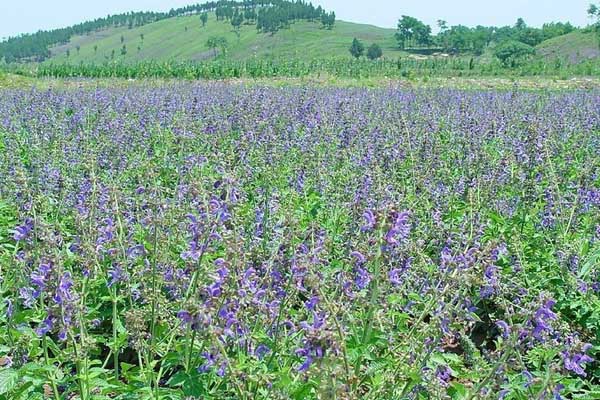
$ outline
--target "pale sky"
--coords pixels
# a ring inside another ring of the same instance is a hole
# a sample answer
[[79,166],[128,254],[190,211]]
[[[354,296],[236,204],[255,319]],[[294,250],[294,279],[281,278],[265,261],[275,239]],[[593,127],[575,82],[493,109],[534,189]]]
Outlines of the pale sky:
[[[338,19],[355,22],[367,23],[384,27],[394,28],[401,15],[410,15],[423,20],[434,28],[438,19],[444,19],[451,25],[461,24],[471,26],[480,25],[493,26],[512,25],[518,17],[523,17],[530,26],[541,26],[543,22],[558,21],[569,21],[575,25],[583,26],[589,23],[586,11],[591,0],[367,0],[312,0],[313,4],[322,6],[326,9],[335,11]],[[47,29],[63,27],[91,19],[128,11],[163,11],[198,2],[195,0],[70,0],[0,0],[0,38]]]

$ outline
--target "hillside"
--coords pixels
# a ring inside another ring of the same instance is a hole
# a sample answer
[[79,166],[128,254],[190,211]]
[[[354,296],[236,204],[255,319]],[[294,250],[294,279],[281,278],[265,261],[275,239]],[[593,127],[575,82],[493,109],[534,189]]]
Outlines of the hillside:
[[[207,45],[207,41],[211,36],[224,36],[228,42],[228,58],[243,59],[254,56],[265,57],[291,57],[310,58],[348,56],[348,49],[354,37],[361,39],[367,44],[376,43],[382,47],[385,56],[395,57],[400,54],[394,36],[395,30],[368,25],[337,21],[332,30],[323,29],[320,23],[304,21],[295,22],[287,29],[283,29],[273,35],[257,32],[256,25],[242,25],[239,39],[228,22],[217,21],[214,14],[210,14],[208,22],[203,28],[198,15],[174,17],[131,29],[124,27],[107,29],[87,35],[74,36],[68,44],[51,48],[51,58],[46,62],[101,62],[113,60],[123,61],[158,60],[201,60],[213,58],[215,53]],[[126,54],[122,54],[123,45],[126,45]]]
[[542,57],[549,60],[555,59],[568,60],[570,63],[575,64],[586,60],[600,57],[600,43],[597,34],[593,32],[585,32],[577,31],[550,39],[543,42],[537,46],[537,54]]
[[[209,37],[225,37],[228,43],[227,58],[240,61],[252,57],[308,59],[349,56],[348,49],[355,36],[367,44],[376,43],[382,46],[385,58],[393,58],[407,54],[399,50],[394,36],[395,30],[337,20],[332,30],[326,30],[319,22],[299,21],[274,34],[258,32],[255,25],[242,24],[239,39],[228,22],[217,20],[214,13],[210,13],[208,23],[203,28],[198,15],[177,16],[129,29],[125,26],[100,30],[89,34],[73,36],[67,44],[50,48],[48,63],[72,63],[89,62],[100,63],[108,61],[131,62],[147,60],[163,61],[172,60],[206,60],[215,58],[215,51],[206,46]],[[573,64],[587,59],[600,57],[600,48],[596,34],[576,31],[547,40],[537,46],[538,57],[550,60],[556,58],[567,59]],[[487,51],[481,59],[489,61],[493,57]],[[123,44],[126,50],[123,55]]]
[[302,1],[278,0],[220,0],[184,7],[166,12],[131,12],[83,22],[74,26],[22,35],[0,42],[0,60],[10,66],[41,62],[43,66],[69,64],[69,68],[82,64],[99,66],[108,63],[130,66],[138,62],[164,62],[224,60],[228,62],[242,62],[273,59],[302,61],[343,59],[350,60],[349,48],[354,37],[360,39],[366,48],[375,42],[382,48],[384,59],[395,60],[402,56],[433,63],[430,67],[437,70],[442,65],[455,70],[467,60],[471,71],[477,62],[496,68],[504,60],[495,53],[496,45],[513,41],[536,47],[537,56],[530,58],[532,71],[557,58],[569,60],[570,64],[582,65],[581,61],[600,58],[600,49],[596,35],[562,22],[547,23],[540,28],[530,27],[520,18],[514,26],[493,27],[489,26],[466,27],[461,25],[448,27],[433,36],[431,28],[416,18],[404,16],[398,21],[398,30],[336,20],[335,13]]

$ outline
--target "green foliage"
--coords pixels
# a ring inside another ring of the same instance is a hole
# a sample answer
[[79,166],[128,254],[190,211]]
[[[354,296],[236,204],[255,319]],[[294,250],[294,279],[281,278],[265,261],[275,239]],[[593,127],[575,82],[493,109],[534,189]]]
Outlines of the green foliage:
[[12,391],[17,385],[19,378],[19,373],[15,370],[11,368],[5,368],[0,371],[0,395],[4,395]]
[[518,31],[516,36],[516,40],[531,46],[536,46],[544,40],[543,31],[539,29],[528,27]]
[[257,15],[256,10],[253,8],[248,8],[244,10],[244,18],[249,22],[247,23],[252,23],[256,21]]
[[[368,60],[351,58],[319,59],[310,60],[289,58],[281,59],[260,59],[234,60],[229,57],[203,62],[160,62],[146,61],[135,63],[118,62],[94,63],[55,63],[42,64],[33,69],[13,66],[7,71],[24,76],[65,78],[74,77],[105,78],[131,78],[135,79],[150,78],[216,79],[239,78],[306,77],[324,74],[335,77],[360,79],[381,77],[394,78],[465,77],[528,77],[545,76],[551,77],[564,76],[600,76],[600,60],[590,60],[577,64],[547,62],[542,59],[528,59],[524,62],[520,62],[504,64],[496,59],[486,63],[474,58],[435,58],[420,60],[406,58],[394,60],[390,58],[374,63]],[[217,56],[219,44],[215,46],[214,51]]]
[[565,35],[575,31],[576,29],[571,23],[553,22],[551,23],[547,23],[543,24],[541,31],[542,35],[544,41],[556,37]]
[[212,49],[213,49],[215,58],[217,55],[217,48],[220,48],[221,52],[223,55],[225,54],[227,49],[228,43],[227,39],[225,37],[217,36],[212,36],[214,37],[210,37],[207,41],[207,46]]
[[588,15],[595,20],[595,22],[593,26],[594,29],[597,33],[597,35],[600,39],[600,7],[595,4],[590,4],[589,8],[588,9]]
[[398,29],[395,36],[399,46],[402,49],[413,47],[421,47],[428,46],[431,42],[431,27],[413,17],[403,15],[398,24]]
[[364,47],[363,43],[356,38],[354,38],[352,43],[349,49],[349,51],[353,57],[357,58],[357,59],[361,57],[364,53]]
[[[311,4],[302,2],[274,1],[272,7],[259,7],[256,16],[256,27],[259,32],[274,34],[282,29],[287,28],[292,24],[299,20],[320,20],[326,13],[320,6],[316,8]],[[233,16],[233,12],[226,9],[222,12],[217,14],[217,19],[221,18],[225,18],[229,15]],[[333,14],[334,18],[335,21],[335,14]]]
[[591,3],[587,11],[588,14],[590,18],[594,18],[598,20],[600,20],[600,7],[597,5],[593,3]]
[[334,13],[333,11],[329,13],[323,13],[321,16],[321,22],[324,27],[329,30],[333,29],[336,19],[335,11]]
[[494,50],[494,55],[506,66],[514,67],[523,62],[527,57],[535,54],[535,50],[533,47],[521,42],[512,40],[513,41],[507,41],[496,46]]
[[238,39],[239,41],[240,35],[240,28],[244,20],[244,18],[243,13],[241,13],[236,9],[234,14],[232,18],[231,19],[231,24]]
[[531,46],[535,46],[546,40],[573,32],[576,29],[569,23],[545,23],[541,29],[529,27],[521,17],[514,26],[494,27],[479,26],[472,28],[461,25],[447,27],[445,21],[441,21],[440,32],[434,39],[434,43],[446,52],[459,53],[471,52],[477,55],[482,55],[485,49],[493,43],[501,43],[509,41],[517,41]]
[[488,28],[480,26],[474,28],[470,28],[461,25],[457,25],[440,32],[436,38],[436,43],[446,51],[455,53],[466,52],[473,52],[476,54],[482,54],[484,50],[492,40],[492,28]]
[[375,60],[381,58],[383,54],[381,47],[378,44],[374,43],[368,48],[367,53],[367,57],[371,60]]
[[514,27],[507,26],[498,28],[479,26],[472,28],[460,25],[454,26],[441,30],[439,34],[435,37],[435,42],[446,51],[455,53],[472,52],[477,55],[482,54],[487,47],[492,43],[501,43],[509,41],[517,41],[534,47],[543,41],[572,32],[575,28],[571,24],[555,23],[546,24],[540,29],[528,27],[522,19],[519,19]]

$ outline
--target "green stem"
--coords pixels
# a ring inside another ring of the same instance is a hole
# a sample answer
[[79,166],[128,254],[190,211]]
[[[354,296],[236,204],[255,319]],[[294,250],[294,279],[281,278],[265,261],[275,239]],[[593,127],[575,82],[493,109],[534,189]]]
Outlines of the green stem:
[[[50,382],[53,392],[55,400],[60,400],[60,397],[57,386],[52,376],[51,376],[49,370],[47,373],[47,377]],[[47,340],[46,336],[44,335],[42,340],[44,355],[47,367],[51,366],[49,359]]]
[[469,395],[465,400],[471,400],[479,396],[479,393],[496,372],[500,366],[505,365],[505,364],[509,357],[512,352],[512,347],[509,346],[507,351],[503,355],[499,361],[494,365],[491,371],[475,388]]
[[[161,365],[157,374],[155,384],[155,389],[154,391],[156,400],[160,400],[158,395],[158,391],[160,380],[162,376],[164,370],[164,366],[161,362]],[[176,330],[175,329],[173,333],[169,339],[165,353],[166,354],[169,352],[175,337]]]
[[343,331],[340,325],[333,307],[324,294],[320,289],[319,291],[321,296],[331,315],[334,316],[334,322],[340,342],[340,345],[343,357],[344,365],[347,379],[349,382],[351,378],[346,349],[346,343],[345,338],[343,334]]
[[[74,337],[73,338],[71,334],[71,339],[73,343],[73,348],[75,353],[76,365],[77,375],[78,379],[77,379],[80,391],[80,396],[82,400],[86,400],[88,397],[87,388],[84,384],[84,380],[87,375],[87,371],[83,372],[82,373],[81,360],[78,350],[77,352],[77,344]],[[82,378],[82,374],[83,376],[84,378]]]
[[157,273],[157,233],[156,221],[154,221],[153,244],[153,254],[152,277],[152,300],[151,323],[151,327],[150,331],[151,337],[150,339],[151,343],[151,350],[155,343],[156,331],[156,323],[155,319],[157,312],[157,281],[156,277]]
[[[194,272],[191,279],[190,286],[189,286],[184,299],[184,305],[189,300],[191,296],[195,291],[196,286],[198,278],[198,273],[205,251],[203,250],[200,255],[198,262],[198,268]],[[162,376],[164,369],[164,365],[162,362],[155,380],[155,386],[154,391],[156,399],[159,400],[158,393],[158,389],[160,380]],[[173,341],[177,334],[177,329],[173,329],[172,333],[170,335],[165,354],[169,352]],[[207,236],[205,243],[206,244],[210,235]],[[203,245],[203,249],[207,246]]]
[[[370,337],[373,321],[373,315],[376,303],[379,296],[379,288],[378,284],[380,272],[380,259],[382,254],[381,249],[381,243],[378,244],[379,249],[374,264],[373,277],[371,281],[371,296],[368,305],[366,325],[365,324],[360,344],[365,345]],[[363,358],[362,355],[356,360],[354,371],[354,375],[359,376]],[[380,228],[379,237],[383,237],[383,232]],[[359,389],[355,384],[354,389]]]
[[114,368],[114,372],[115,380],[119,382],[119,353],[118,336],[117,323],[118,319],[117,294],[117,288],[115,283],[113,286],[113,306],[112,310],[113,342],[113,352]]
[[197,332],[194,328],[192,334],[191,342],[189,346],[188,355],[186,365],[186,371],[189,372],[192,357],[193,349]]

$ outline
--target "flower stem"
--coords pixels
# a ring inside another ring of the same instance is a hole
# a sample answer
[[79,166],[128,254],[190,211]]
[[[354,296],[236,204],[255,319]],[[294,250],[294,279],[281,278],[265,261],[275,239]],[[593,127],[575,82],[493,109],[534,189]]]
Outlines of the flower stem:
[[[50,382],[54,396],[55,400],[60,400],[60,397],[56,383],[53,378],[48,371],[47,375],[48,379]],[[44,355],[47,367],[51,366],[49,359],[47,340],[46,336],[44,335],[42,339],[42,343],[43,347]]]
[[116,284],[113,287],[113,305],[112,309],[113,345],[114,376],[116,381],[120,380],[119,379],[119,356],[118,333],[117,326],[118,318],[117,295],[117,289]]

